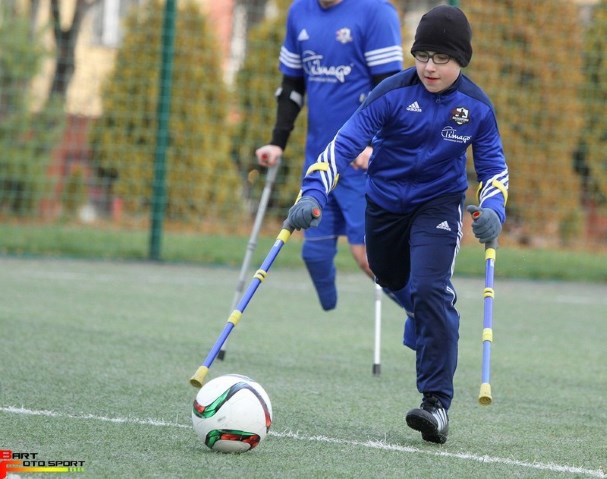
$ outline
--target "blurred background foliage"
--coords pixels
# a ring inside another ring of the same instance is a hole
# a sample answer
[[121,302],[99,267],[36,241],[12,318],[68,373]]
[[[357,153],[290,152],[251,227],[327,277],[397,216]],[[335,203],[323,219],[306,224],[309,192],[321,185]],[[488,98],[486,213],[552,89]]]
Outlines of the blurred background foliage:
[[[0,7],[0,217],[1,223],[144,231],[150,227],[154,175],[158,157],[158,112],[166,6],[171,0],[5,0]],[[473,25],[474,56],[464,73],[482,86],[494,103],[510,169],[511,182],[507,221],[502,238],[502,245],[600,251],[607,246],[607,115],[603,114],[607,91],[607,1],[541,0],[463,0],[458,2]],[[254,151],[270,139],[275,113],[275,92],[280,82],[278,59],[289,0],[224,1],[184,0],[175,3],[169,126],[164,167],[164,229],[202,235],[221,234],[247,235],[250,231],[265,179],[265,171],[257,166]],[[306,123],[306,109],[300,114],[286,149],[261,234],[274,235],[299,189]],[[442,1],[394,1],[403,21],[403,46],[407,66],[412,64],[408,49],[420,14]],[[120,5],[113,27],[119,34],[110,42],[106,34],[109,4]],[[469,201],[474,201],[477,184],[471,167]],[[0,233],[0,251],[12,251],[3,245]]]

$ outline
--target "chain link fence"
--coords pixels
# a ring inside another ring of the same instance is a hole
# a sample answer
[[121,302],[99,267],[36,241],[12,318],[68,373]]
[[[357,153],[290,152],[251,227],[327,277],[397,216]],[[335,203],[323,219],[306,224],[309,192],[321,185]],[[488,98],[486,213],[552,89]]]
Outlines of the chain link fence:
[[[144,0],[34,1],[6,0],[0,6],[0,229],[39,226],[51,230],[138,231],[150,238],[151,257],[161,257],[157,239],[166,231],[208,234],[247,235],[251,229],[265,180],[265,171],[258,168],[253,151],[269,141],[275,114],[275,91],[279,84],[278,58],[289,0],[225,0],[221,2],[186,0]],[[473,28],[474,59],[463,72],[484,88],[495,105],[510,170],[510,197],[502,244],[588,250],[607,247],[607,116],[603,112],[607,98],[607,1],[539,0],[462,0],[455,3],[467,13]],[[299,189],[306,121],[305,107],[298,119],[270,197],[262,234],[275,234]],[[407,58],[416,24],[426,10],[443,1],[393,1],[402,18],[403,48]],[[477,185],[471,168],[469,200],[473,201]],[[29,252],[26,240],[12,251]],[[7,249],[0,233],[0,252]]]

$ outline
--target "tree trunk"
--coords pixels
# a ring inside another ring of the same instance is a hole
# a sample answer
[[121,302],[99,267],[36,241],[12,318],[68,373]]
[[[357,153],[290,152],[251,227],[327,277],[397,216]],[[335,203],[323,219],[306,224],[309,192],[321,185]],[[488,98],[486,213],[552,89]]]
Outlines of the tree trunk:
[[49,99],[56,95],[65,98],[69,84],[75,71],[75,50],[82,21],[91,6],[99,2],[99,0],[76,0],[72,20],[69,27],[64,30],[61,25],[61,0],[51,0],[50,4],[54,35],[56,46],[56,64],[54,76],[51,85],[49,93]]

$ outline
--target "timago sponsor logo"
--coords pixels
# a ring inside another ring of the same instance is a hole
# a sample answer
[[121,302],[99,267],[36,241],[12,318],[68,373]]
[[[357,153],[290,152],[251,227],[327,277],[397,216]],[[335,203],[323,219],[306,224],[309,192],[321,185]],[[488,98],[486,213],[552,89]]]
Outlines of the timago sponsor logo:
[[351,73],[352,69],[351,65],[323,65],[323,56],[314,52],[314,51],[307,50],[303,52],[302,59],[304,71],[310,76],[309,81],[336,81],[342,83],[344,83],[347,76]]
[[450,126],[445,126],[441,132],[441,135],[445,140],[465,144],[469,142],[472,136],[464,135],[458,135],[456,129]]

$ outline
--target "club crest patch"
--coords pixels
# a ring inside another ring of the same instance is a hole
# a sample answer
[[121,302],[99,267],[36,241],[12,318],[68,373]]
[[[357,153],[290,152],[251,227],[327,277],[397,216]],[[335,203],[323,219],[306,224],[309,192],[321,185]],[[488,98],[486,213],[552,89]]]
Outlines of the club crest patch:
[[337,30],[336,35],[336,40],[344,44],[354,41],[353,40],[350,28],[343,28]]
[[451,118],[456,124],[460,125],[467,124],[470,120],[469,114],[469,110],[464,107],[457,107],[451,111]]

